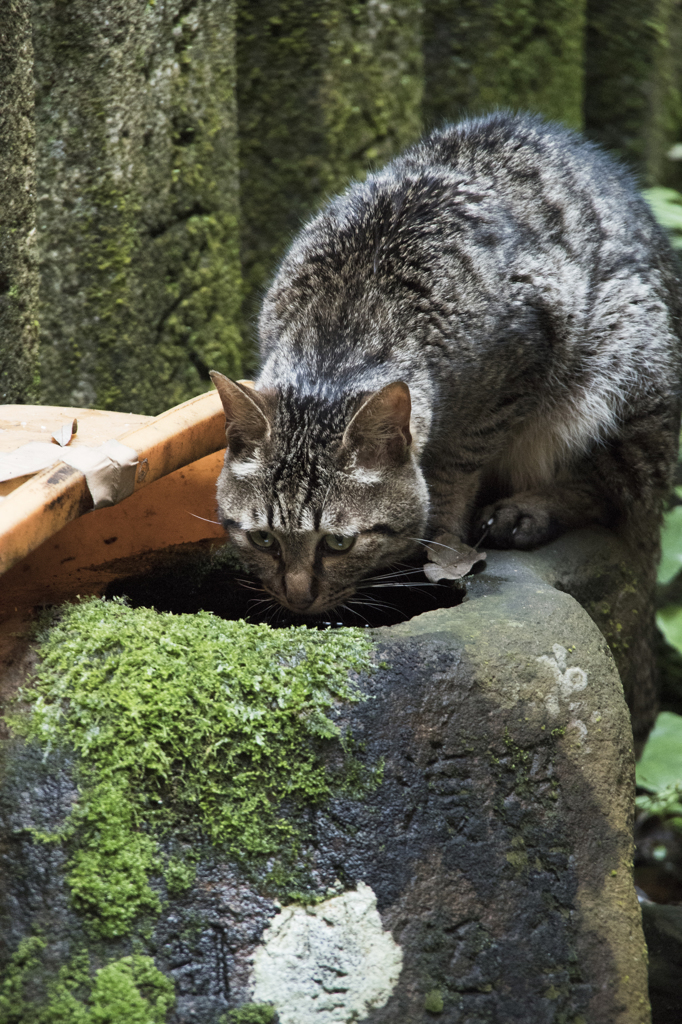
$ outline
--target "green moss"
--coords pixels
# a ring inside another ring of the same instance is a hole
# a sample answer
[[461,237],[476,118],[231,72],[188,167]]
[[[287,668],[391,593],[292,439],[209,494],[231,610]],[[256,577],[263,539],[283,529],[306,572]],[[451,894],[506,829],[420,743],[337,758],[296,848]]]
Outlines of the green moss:
[[124,957],[97,971],[91,997],[92,1008],[89,1014],[93,1023],[120,1020],[130,1024],[163,1024],[168,1010],[174,1003],[174,984],[157,970],[150,957],[134,955]]
[[424,21],[425,76],[424,111],[425,121],[455,120],[466,114],[483,112],[499,106],[535,111],[577,128],[582,126],[584,1],[564,0],[505,0],[483,4],[475,0],[434,0],[426,6]]
[[87,953],[77,954],[61,968],[56,979],[48,983],[45,998],[27,998],[26,989],[40,982],[42,965],[40,955],[47,945],[40,936],[23,939],[11,960],[0,988],[0,1024],[120,1024],[164,1024],[167,1013],[175,1001],[173,982],[158,971],[150,957],[137,954],[120,957],[93,972]]
[[[292,864],[302,840],[299,810],[326,799],[334,789],[356,790],[369,784],[344,736],[346,766],[337,778],[329,777],[317,754],[318,742],[339,737],[339,730],[326,714],[336,699],[357,700],[362,695],[348,680],[348,671],[368,668],[370,644],[360,630],[324,632],[302,628],[279,630],[219,619],[209,613],[173,616],[144,608],[132,609],[121,602],[95,599],[63,608],[57,621],[40,633],[40,664],[33,684],[22,696],[32,704],[29,717],[14,716],[13,727],[45,747],[65,746],[79,753],[81,795],[60,836],[70,851],[68,877],[73,902],[92,934],[106,939],[127,934],[139,917],[158,912],[159,902],[148,881],[164,867],[156,840],[169,835],[195,845],[208,842],[243,864],[253,866],[270,858]],[[191,882],[192,867],[171,857],[164,866],[169,890],[177,892]],[[280,885],[291,887],[291,872],[283,870]]]
[[[71,892],[73,905],[89,922],[90,931],[104,939],[127,934],[138,917],[144,913],[158,913],[161,908],[159,897],[149,888],[149,876],[160,869],[161,863],[157,853],[157,844],[150,836],[138,830],[134,804],[128,786],[117,778],[100,781],[89,788],[86,797],[77,805],[70,823],[71,836],[78,836],[78,842],[70,860],[67,878]],[[169,864],[172,881],[177,877]]]
[[444,1003],[442,994],[439,989],[433,989],[426,996],[424,1006],[426,1011],[436,1014],[442,1013],[444,1009]]
[[203,44],[197,45],[195,12],[191,11],[177,20],[175,50],[181,73],[175,77],[171,103],[174,117],[171,201],[175,210],[182,211],[183,231],[170,229],[154,241],[153,258],[175,270],[166,287],[166,314],[158,330],[158,351],[165,367],[183,367],[175,382],[167,381],[174,388],[173,403],[208,389],[208,371],[215,366],[235,377],[241,376],[243,365],[240,320],[242,282],[239,260],[238,181],[236,107],[236,71],[234,55],[234,5],[224,8],[205,21]]
[[4,971],[4,976],[0,984],[0,1024],[22,1024],[29,1021],[30,1004],[25,995],[26,981],[39,965],[40,961],[39,955],[46,946],[45,940],[37,936],[23,938]]
[[196,865],[175,857],[169,858],[164,871],[164,877],[167,889],[170,895],[177,895],[190,889],[195,880],[196,874]]
[[363,177],[369,165],[381,164],[418,138],[422,128],[421,111],[423,80],[423,57],[421,43],[421,3],[409,0],[399,3],[387,3],[374,6],[356,2],[336,4],[328,17],[328,51],[322,93],[327,151],[328,179],[324,184],[329,191],[343,188],[350,177]]
[[611,608],[607,602],[591,602],[586,608],[590,616],[599,627],[615,659],[620,671],[622,660],[627,657],[627,652],[630,646],[629,639],[633,626],[631,616],[637,614],[637,609],[632,606],[636,603],[632,599],[628,600],[626,596],[628,592],[624,589],[620,594],[623,599],[620,603],[620,616],[626,619],[626,626],[614,616]]
[[[529,858],[526,850],[517,848],[506,853],[505,857],[507,861],[514,869],[517,874],[524,873],[529,867]],[[520,843],[513,843],[513,845],[520,846],[524,846],[523,840],[519,836]]]
[[270,1024],[274,1021],[276,1013],[275,1008],[266,1004],[249,1004],[228,1012],[228,1014],[220,1017],[220,1024]]
[[504,769],[515,774],[514,790],[518,795],[528,793],[530,785],[531,752],[515,742],[506,728],[503,740],[508,753],[503,763]]

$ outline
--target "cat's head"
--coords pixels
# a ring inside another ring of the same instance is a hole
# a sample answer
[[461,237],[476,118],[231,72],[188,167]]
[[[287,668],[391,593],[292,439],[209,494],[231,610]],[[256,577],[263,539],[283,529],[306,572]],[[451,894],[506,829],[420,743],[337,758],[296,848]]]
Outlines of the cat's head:
[[294,613],[316,615],[349,601],[361,581],[379,568],[416,552],[428,516],[428,491],[412,448],[409,387],[398,380],[371,394],[350,395],[331,404],[315,396],[294,394],[290,389],[257,391],[251,382],[234,382],[212,371],[225,411],[227,450],[217,489],[219,517],[246,568],[259,577],[266,591]]

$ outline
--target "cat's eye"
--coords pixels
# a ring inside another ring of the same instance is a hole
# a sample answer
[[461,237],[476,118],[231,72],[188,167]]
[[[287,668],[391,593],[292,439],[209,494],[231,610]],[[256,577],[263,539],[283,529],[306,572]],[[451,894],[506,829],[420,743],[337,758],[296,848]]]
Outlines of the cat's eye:
[[322,540],[323,545],[330,551],[337,552],[343,552],[349,550],[353,545],[355,541],[355,536],[349,536],[330,534],[326,534]]
[[247,533],[247,536],[252,543],[258,548],[264,550],[273,550],[276,546],[276,539],[270,531],[264,530],[255,530]]

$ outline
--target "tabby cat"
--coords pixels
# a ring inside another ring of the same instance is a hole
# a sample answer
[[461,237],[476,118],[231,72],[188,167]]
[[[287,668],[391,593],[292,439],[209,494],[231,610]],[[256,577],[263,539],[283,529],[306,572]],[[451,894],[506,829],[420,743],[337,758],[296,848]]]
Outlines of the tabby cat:
[[[392,162],[331,201],[295,238],[265,298],[259,323],[262,367],[255,384],[212,374],[226,413],[227,451],[218,486],[219,514],[232,542],[267,592],[293,612],[313,616],[347,601],[363,578],[415,553],[426,538],[453,537],[459,542],[505,548],[533,548],[572,528],[598,523],[613,527],[642,555],[650,588],[662,503],[675,461],[680,412],[681,290],[676,259],[627,171],[582,137],[535,117],[499,113],[439,129]],[[637,693],[630,693],[636,728],[646,733],[652,713],[651,655],[647,638],[635,669]]]

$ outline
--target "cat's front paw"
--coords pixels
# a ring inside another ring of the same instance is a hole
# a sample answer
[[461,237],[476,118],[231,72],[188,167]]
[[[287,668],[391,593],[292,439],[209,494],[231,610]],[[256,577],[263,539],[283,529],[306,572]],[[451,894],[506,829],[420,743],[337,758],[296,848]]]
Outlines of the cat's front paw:
[[481,510],[477,518],[477,524],[472,535],[474,542],[478,537],[487,546],[504,549],[513,548],[525,550],[534,548],[555,538],[561,531],[560,525],[541,498],[511,498],[501,500]]

